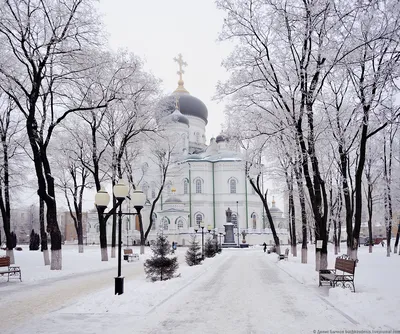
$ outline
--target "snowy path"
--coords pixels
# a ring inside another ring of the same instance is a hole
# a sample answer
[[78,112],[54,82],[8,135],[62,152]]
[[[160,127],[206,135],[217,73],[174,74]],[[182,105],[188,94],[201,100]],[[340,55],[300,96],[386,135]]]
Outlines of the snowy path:
[[[83,313],[67,311],[52,312],[27,324],[11,333],[152,333],[156,334],[167,333],[188,333],[192,334],[203,333],[311,333],[315,330],[344,329],[354,329],[357,322],[325,301],[323,297],[323,289],[312,289],[305,287],[274,264],[275,257],[267,256],[260,251],[234,251],[227,251],[215,261],[215,265],[209,270],[203,270],[189,282],[170,292],[168,296],[151,307],[143,308],[138,312],[130,312],[128,304],[123,313]],[[72,286],[69,292],[78,294],[87,289],[96,290],[109,283],[109,276],[97,275],[95,283],[88,278],[83,282],[79,279],[79,288],[76,293]],[[58,297],[53,297],[48,305],[42,306],[37,315],[55,309],[52,303]],[[36,307],[31,297],[30,307]],[[140,271],[144,271],[140,265]],[[67,291],[63,290],[64,296]]]
[[[2,322],[0,332],[8,330],[34,318],[34,319],[66,306],[80,298],[81,298],[111,285],[117,269],[114,268],[92,273],[82,273],[71,277],[69,276],[22,286],[20,289],[17,283],[12,288],[1,292],[0,307],[0,319],[8,319]],[[129,267],[124,267],[124,274],[128,280],[140,276],[144,277],[142,264],[136,263]],[[54,333],[61,333],[59,330]]]

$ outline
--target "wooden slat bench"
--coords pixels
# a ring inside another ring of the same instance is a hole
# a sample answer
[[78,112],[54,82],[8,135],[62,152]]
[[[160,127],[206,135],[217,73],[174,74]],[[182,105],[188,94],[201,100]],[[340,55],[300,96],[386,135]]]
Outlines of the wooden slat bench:
[[[336,258],[335,263],[335,269],[323,269],[319,271],[319,286],[325,285],[329,285],[333,287],[338,286],[353,288],[353,292],[355,292],[354,278],[355,270],[355,266],[356,262],[346,255],[345,254]],[[343,273],[339,273],[340,270]]]
[[133,253],[133,250],[129,248],[130,249],[124,249],[124,260],[128,261],[129,262],[135,261],[139,260],[139,254],[135,253]]
[[288,260],[289,249],[287,247],[284,254],[279,254],[278,257],[279,260],[284,260],[282,259]]
[[[0,275],[2,276],[6,274],[7,274],[8,278],[8,282],[10,278],[19,278],[21,282],[22,280],[21,275],[21,271],[19,266],[16,266],[10,265],[10,257],[8,256],[4,256],[6,257],[0,257]],[[2,267],[6,267],[8,269],[1,269]]]

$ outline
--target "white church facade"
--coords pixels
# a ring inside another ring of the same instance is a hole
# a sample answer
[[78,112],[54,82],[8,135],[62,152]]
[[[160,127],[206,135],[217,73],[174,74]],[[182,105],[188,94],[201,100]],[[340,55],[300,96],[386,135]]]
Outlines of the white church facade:
[[[174,241],[181,245],[187,244],[197,227],[203,222],[205,226],[204,233],[211,229],[213,233],[223,233],[226,222],[226,210],[232,210],[231,221],[241,231],[246,231],[246,243],[251,244],[273,243],[273,237],[261,201],[246,177],[244,162],[239,149],[232,144],[224,133],[210,140],[208,147],[206,143],[206,127],[208,120],[208,110],[203,102],[190,94],[185,88],[182,78],[182,65],[185,65],[180,55],[176,60],[180,66],[178,86],[166,104],[167,114],[162,121],[168,124],[167,128],[176,144],[173,151],[174,163],[169,169],[166,183],[161,197],[157,202],[152,229],[148,241],[155,240],[157,233],[167,234],[170,242]],[[145,157],[142,162],[148,170],[143,175],[139,187],[147,196],[147,204],[142,211],[143,221],[146,230],[150,220],[149,216],[150,206],[156,197],[158,184],[154,180],[160,180],[159,166],[155,166]],[[271,210],[281,243],[288,243],[287,222],[273,200]],[[125,218],[122,239],[129,243],[138,243],[139,237],[138,224],[132,224],[130,219]],[[97,233],[96,216],[89,214],[88,233],[88,242],[95,242]],[[107,234],[109,239],[111,234],[111,224],[109,224]]]

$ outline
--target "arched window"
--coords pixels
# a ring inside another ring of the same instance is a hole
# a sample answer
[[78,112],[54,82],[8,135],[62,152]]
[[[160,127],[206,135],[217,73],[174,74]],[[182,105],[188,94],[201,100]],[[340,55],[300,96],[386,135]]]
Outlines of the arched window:
[[127,218],[126,221],[126,230],[131,230],[131,223],[129,218]]
[[257,217],[255,212],[253,212],[251,216],[253,225],[253,229],[256,229],[257,227]]
[[144,183],[142,186],[142,190],[144,194],[146,196],[146,200],[148,197],[148,191],[149,187],[147,183]]
[[148,171],[149,167],[148,163],[146,162],[144,162],[141,167],[143,174],[144,174]]
[[196,193],[202,193],[202,183],[200,179],[197,179],[196,182]]
[[229,183],[230,185],[230,193],[236,193],[236,181],[235,179],[231,179]]
[[188,194],[189,190],[188,190],[189,188],[189,184],[187,179],[185,179],[184,182],[184,194]]
[[154,213],[153,212],[152,219],[152,225],[151,229],[154,230],[156,229],[156,225],[157,215]]
[[100,225],[98,224],[94,227],[96,227],[96,232],[99,233],[100,231]]
[[233,225],[234,223],[234,227],[237,227],[237,221],[238,223],[237,214],[233,213],[231,217],[231,221]]
[[179,229],[183,229],[184,225],[184,223],[182,219],[183,218],[178,218],[177,221],[177,228]]
[[162,221],[161,222],[163,230],[168,230],[169,224],[169,219],[167,217],[163,217]]
[[170,194],[171,192],[172,187],[172,183],[170,180],[166,185],[166,190],[167,194]]
[[195,218],[196,222],[196,226],[199,227],[200,227],[200,224],[203,220],[203,215],[201,214],[196,214]]

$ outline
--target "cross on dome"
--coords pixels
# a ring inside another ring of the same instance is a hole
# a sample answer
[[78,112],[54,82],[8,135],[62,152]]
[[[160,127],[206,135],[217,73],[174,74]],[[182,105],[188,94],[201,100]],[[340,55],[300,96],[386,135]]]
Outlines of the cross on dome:
[[189,93],[184,87],[184,82],[182,76],[185,73],[183,69],[183,66],[187,66],[187,63],[183,60],[182,55],[183,54],[179,54],[177,58],[176,56],[173,60],[178,63],[179,67],[179,71],[177,73],[179,76],[178,84],[178,88],[174,91],[177,92],[182,92]]

